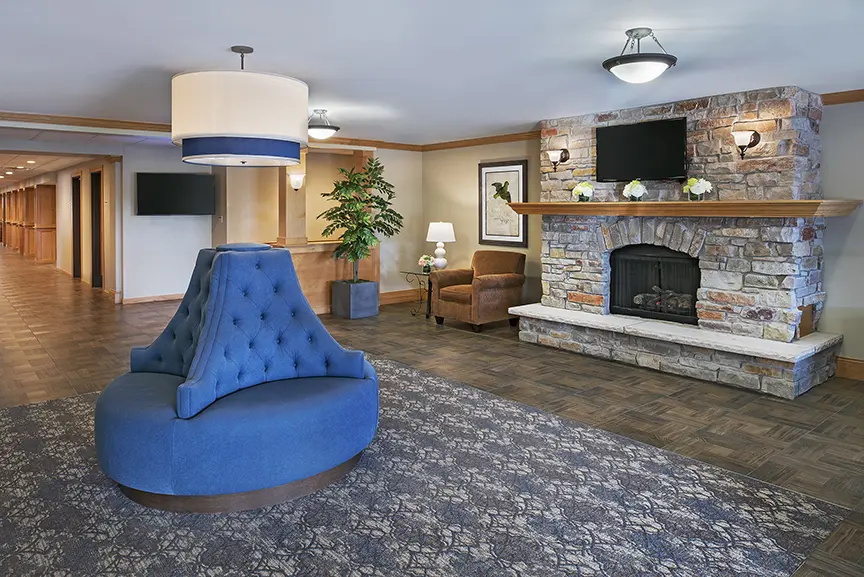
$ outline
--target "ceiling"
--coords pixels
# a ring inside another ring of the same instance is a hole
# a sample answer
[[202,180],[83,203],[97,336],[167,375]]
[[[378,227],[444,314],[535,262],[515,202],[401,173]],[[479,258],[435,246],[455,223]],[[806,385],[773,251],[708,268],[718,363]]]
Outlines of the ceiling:
[[[231,44],[251,44],[257,51],[247,59],[247,68],[292,75],[310,85],[310,108],[329,108],[331,121],[344,127],[339,136],[420,144],[533,129],[538,120],[747,89],[790,84],[823,93],[864,87],[864,68],[858,31],[864,18],[862,0],[729,0],[707,3],[690,0],[608,0],[601,2],[562,0],[440,0],[433,2],[331,0],[327,3],[250,0],[242,3],[205,0],[153,0],[131,3],[112,0],[33,0],[4,4],[4,21],[16,23],[3,32],[6,45],[27,47],[3,61],[1,110],[159,122],[170,122],[170,78],[179,71],[239,67],[238,59],[227,50]],[[621,51],[625,28],[651,25],[667,50],[679,57],[679,65],[651,84],[627,85],[601,69],[601,61]]]
[[[27,153],[21,154],[14,152],[0,152],[0,177],[0,189],[4,190],[17,183],[28,180],[42,174],[53,172],[88,161],[92,157],[78,156],[62,156]],[[12,171],[13,175],[5,174]]]

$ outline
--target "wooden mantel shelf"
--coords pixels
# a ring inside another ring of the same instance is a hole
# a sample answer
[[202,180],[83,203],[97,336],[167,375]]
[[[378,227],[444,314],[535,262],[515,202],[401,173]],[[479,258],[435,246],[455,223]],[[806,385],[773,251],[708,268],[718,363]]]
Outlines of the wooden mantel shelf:
[[849,215],[862,204],[862,200],[763,200],[707,201],[698,202],[684,201],[564,202],[510,203],[511,209],[520,214],[603,216],[620,216],[717,217],[751,217],[755,218],[812,217],[832,217]]

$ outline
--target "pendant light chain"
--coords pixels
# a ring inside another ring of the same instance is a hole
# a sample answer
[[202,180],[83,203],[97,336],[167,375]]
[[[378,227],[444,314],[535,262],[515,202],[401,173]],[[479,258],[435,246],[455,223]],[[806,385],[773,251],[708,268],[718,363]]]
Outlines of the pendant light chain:
[[668,54],[668,53],[656,37],[652,31],[650,34],[650,36],[661,49],[663,53]]

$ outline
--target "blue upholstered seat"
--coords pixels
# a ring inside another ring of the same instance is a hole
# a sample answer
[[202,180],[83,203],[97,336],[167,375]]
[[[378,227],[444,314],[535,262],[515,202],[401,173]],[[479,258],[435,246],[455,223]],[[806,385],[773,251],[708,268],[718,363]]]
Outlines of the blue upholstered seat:
[[151,346],[133,350],[130,371],[111,382],[97,401],[95,420],[97,455],[102,470],[117,483],[137,490],[168,495],[199,496],[245,492],[282,485],[315,475],[348,461],[370,444],[377,428],[378,406],[377,376],[360,351],[346,351],[329,335],[301,292],[289,252],[260,245],[230,246],[201,250],[188,289],[174,318]]

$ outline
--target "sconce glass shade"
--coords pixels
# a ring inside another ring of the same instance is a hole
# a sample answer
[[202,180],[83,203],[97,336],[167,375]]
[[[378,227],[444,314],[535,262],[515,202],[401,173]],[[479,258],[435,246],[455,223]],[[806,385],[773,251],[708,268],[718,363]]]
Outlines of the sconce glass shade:
[[175,75],[172,80],[172,142],[182,146],[183,162],[215,166],[284,166],[300,164],[300,148],[307,144],[308,85],[288,76],[242,71],[202,71]]
[[548,150],[547,153],[549,160],[554,164],[558,164],[561,159],[562,150]]
[[291,187],[296,191],[303,187],[305,177],[305,173],[293,173],[288,175]]
[[431,222],[428,227],[426,242],[456,242],[454,229],[452,223],[446,222]]
[[741,147],[741,146],[748,147],[752,137],[755,131],[749,130],[744,131],[733,131],[732,133],[735,143],[735,145]]

